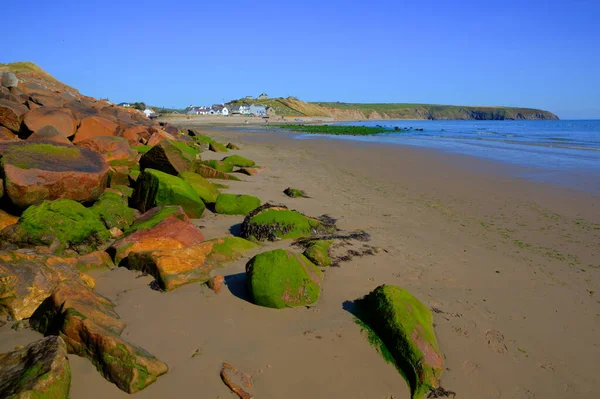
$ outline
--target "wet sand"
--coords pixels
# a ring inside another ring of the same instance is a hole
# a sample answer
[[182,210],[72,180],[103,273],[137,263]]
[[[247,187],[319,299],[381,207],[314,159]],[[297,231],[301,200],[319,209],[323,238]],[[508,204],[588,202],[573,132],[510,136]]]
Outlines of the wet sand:
[[[227,288],[219,295],[195,283],[166,294],[149,289],[152,278],[123,268],[95,275],[98,291],[117,303],[116,311],[128,325],[122,337],[145,348],[169,365],[170,372],[135,397],[142,398],[225,398],[234,397],[218,376],[223,360],[253,376],[255,398],[410,398],[409,391],[402,377],[371,348],[348,310],[350,302],[384,283],[406,288],[433,310],[438,341],[447,361],[441,384],[460,398],[594,398],[600,354],[597,336],[600,328],[600,197],[511,177],[506,166],[468,157],[406,147],[388,147],[322,139],[293,140],[285,134],[211,130],[206,133],[224,142],[233,141],[243,148],[235,153],[251,158],[269,170],[230,185],[226,192],[258,195],[264,202],[282,203],[312,216],[327,214],[338,219],[338,226],[345,231],[366,230],[372,237],[370,244],[388,251],[374,256],[366,256],[327,270],[321,298],[315,307],[278,310],[262,308],[249,303],[245,286],[244,267],[253,252],[215,273],[226,276]],[[70,355],[73,376],[71,399],[130,397],[102,378],[88,360]],[[243,218],[208,213],[196,222],[209,239],[236,232]],[[0,328],[0,352],[40,337],[29,330],[15,332],[7,325]],[[281,191],[290,186],[304,190],[311,198],[288,199]],[[266,244],[262,250],[291,247],[289,240]],[[206,159],[221,159],[223,154],[203,153]]]

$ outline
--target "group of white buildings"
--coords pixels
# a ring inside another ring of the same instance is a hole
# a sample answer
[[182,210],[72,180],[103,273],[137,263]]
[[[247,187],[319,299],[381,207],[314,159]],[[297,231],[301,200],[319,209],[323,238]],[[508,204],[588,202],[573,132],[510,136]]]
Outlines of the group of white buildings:
[[267,116],[267,110],[264,106],[252,104],[250,105],[245,104],[232,106],[223,104],[216,104],[210,107],[204,106],[194,106],[190,105],[185,111],[187,115],[218,115],[227,116],[232,115],[263,116]]

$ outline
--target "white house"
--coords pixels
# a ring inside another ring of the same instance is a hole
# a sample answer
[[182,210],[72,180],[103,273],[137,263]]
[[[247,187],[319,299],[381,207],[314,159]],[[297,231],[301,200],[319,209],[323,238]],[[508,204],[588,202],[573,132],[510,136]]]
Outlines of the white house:
[[148,108],[143,111],[143,112],[146,116],[146,117],[150,118],[152,116],[150,115],[154,115],[156,113],[151,109]]
[[249,113],[253,115],[260,116],[265,116],[266,114],[266,110],[264,106],[252,104],[249,108]]
[[224,116],[228,116],[229,114],[229,110],[226,106],[222,108],[221,114]]
[[239,113],[243,115],[249,115],[250,113],[250,105],[244,104],[239,106]]

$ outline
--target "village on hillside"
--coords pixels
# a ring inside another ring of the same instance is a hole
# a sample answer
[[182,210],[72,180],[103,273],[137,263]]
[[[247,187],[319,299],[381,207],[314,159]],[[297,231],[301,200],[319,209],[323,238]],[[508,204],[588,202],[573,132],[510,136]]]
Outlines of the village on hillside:
[[[225,104],[215,104],[211,106],[197,106],[191,105],[184,110],[187,115],[211,115],[234,116],[242,115],[247,116],[266,117],[274,114],[274,110],[270,107],[266,107],[258,104],[248,104],[244,103],[237,105],[232,104],[233,102]],[[256,100],[265,100],[269,98],[267,94],[263,93],[256,98]],[[246,96],[242,100],[251,101],[255,99],[251,96]]]

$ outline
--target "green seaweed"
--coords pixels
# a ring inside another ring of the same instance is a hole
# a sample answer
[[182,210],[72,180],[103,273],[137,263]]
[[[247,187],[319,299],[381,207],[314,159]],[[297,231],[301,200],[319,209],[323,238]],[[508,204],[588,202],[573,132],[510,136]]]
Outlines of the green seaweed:
[[215,212],[220,214],[235,215],[247,215],[252,211],[261,205],[260,199],[256,197],[248,195],[226,194],[220,194],[217,198],[215,205]]
[[222,159],[222,162],[225,162],[233,164],[234,166],[241,167],[251,167],[255,166],[255,162],[254,161],[244,157],[237,155],[231,155],[233,156],[229,156]]
[[127,202],[127,198],[114,192],[105,191],[100,197],[97,203],[91,208],[104,223],[108,229],[114,228],[123,229],[131,225],[134,221],[136,215],[134,209],[128,207]]
[[206,179],[198,174],[193,172],[181,172],[178,176],[189,184],[196,192],[205,204],[214,204],[216,201],[220,193],[215,184],[211,183]]
[[304,255],[315,264],[319,266],[330,266],[333,262],[329,254],[329,250],[334,241],[330,240],[316,240],[318,241],[311,242],[307,249],[305,250]]

